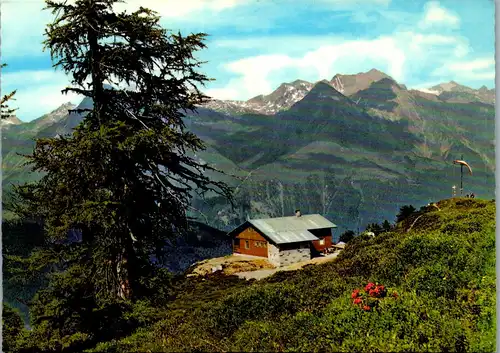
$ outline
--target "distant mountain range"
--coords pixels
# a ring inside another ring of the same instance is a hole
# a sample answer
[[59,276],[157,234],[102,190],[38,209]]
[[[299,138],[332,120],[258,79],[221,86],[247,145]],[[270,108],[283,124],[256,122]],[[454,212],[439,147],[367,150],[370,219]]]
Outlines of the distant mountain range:
[[[304,213],[322,213],[339,226],[339,230],[362,228],[368,223],[392,217],[403,204],[419,205],[451,196],[451,186],[459,181],[459,170],[451,162],[462,155],[472,166],[474,175],[465,177],[465,192],[474,191],[478,197],[494,198],[494,141],[495,91],[482,87],[477,90],[451,82],[421,90],[412,90],[380,71],[374,69],[367,72],[350,75],[337,74],[332,79],[312,83],[300,80],[282,84],[270,95],[260,95],[247,101],[232,101],[212,100],[185,119],[186,127],[205,141],[208,149],[193,156],[224,171],[224,175],[211,173],[212,177],[224,180],[235,187],[238,209],[231,210],[226,201],[214,195],[207,200],[193,199],[193,205],[198,211],[199,220],[226,231],[249,217],[267,217],[287,215],[300,207]],[[68,104],[32,122],[4,125],[2,146],[3,160],[3,188],[12,183],[38,179],[39,175],[29,174],[17,152],[29,153],[33,146],[32,138],[52,136],[69,133],[83,118],[78,114],[64,114],[72,105]],[[92,102],[85,98],[79,107],[92,107]]]
[[0,120],[0,127],[2,127],[10,125],[16,125],[24,123],[16,116],[12,116],[5,119]]
[[[292,105],[304,98],[307,93],[313,88],[315,84],[302,80],[296,80],[292,82],[282,84],[274,91],[268,95],[260,95],[246,101],[224,100],[213,100],[203,106],[206,108],[225,113],[232,114],[254,113],[271,115],[283,110],[289,109]],[[481,102],[489,104],[495,104],[495,89],[489,89],[484,86],[477,90],[464,86],[460,85],[453,81],[442,84],[425,89],[420,90],[411,90],[414,94],[423,96],[429,99],[436,99],[445,102],[469,103],[474,102]],[[336,74],[330,81],[326,80],[319,81],[330,85],[345,96],[350,97],[360,91],[368,89],[372,84],[383,79],[387,79],[395,82],[390,76],[376,69],[373,69],[368,72],[348,75]],[[407,91],[405,84],[400,86]]]

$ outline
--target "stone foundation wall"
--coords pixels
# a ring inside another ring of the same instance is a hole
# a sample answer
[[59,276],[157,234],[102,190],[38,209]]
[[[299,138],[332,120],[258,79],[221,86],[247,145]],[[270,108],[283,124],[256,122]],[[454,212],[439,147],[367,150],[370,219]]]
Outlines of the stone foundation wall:
[[282,250],[279,253],[279,262],[280,266],[286,266],[295,263],[303,261],[306,261],[311,259],[311,255],[310,248],[298,248],[300,249]]
[[267,247],[268,249],[268,261],[273,265],[277,267],[281,266],[280,265],[280,253],[278,248],[274,245],[270,243],[269,242]]

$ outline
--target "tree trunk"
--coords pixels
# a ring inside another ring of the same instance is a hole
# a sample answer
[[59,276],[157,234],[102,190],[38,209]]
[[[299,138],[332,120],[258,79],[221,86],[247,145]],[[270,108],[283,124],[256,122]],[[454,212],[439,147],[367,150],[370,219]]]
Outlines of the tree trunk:
[[135,269],[135,252],[131,244],[127,244],[117,264],[117,273],[118,283],[117,294],[120,298],[129,300],[133,298],[134,294],[134,287],[136,282]]
[[87,33],[89,44],[89,52],[91,59],[91,78],[93,94],[92,99],[93,99],[94,109],[99,125],[102,123],[101,119],[101,115],[103,99],[103,84],[104,80],[102,76],[102,71],[100,67],[101,58],[100,47],[98,41],[98,34],[96,31],[98,24],[95,23],[92,18],[88,18],[87,21],[95,26],[93,29],[90,25]]

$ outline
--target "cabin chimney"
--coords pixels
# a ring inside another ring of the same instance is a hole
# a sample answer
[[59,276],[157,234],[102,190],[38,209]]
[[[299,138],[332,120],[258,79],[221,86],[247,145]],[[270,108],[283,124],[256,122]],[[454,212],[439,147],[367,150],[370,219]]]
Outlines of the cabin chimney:
[[297,217],[301,217],[301,213],[300,209],[296,209],[295,212],[295,216]]

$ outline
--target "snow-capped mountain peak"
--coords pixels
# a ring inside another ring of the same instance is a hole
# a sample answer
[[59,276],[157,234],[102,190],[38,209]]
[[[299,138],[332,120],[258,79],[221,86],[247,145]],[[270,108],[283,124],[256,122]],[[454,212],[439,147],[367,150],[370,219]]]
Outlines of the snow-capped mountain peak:
[[203,107],[221,112],[232,113],[257,113],[267,115],[271,115],[283,110],[289,109],[294,104],[304,98],[307,93],[311,90],[314,84],[303,80],[297,80],[287,83],[283,83],[274,91],[267,95],[260,95],[252,98],[246,101],[224,100],[213,100],[205,104]]
[[4,128],[10,126],[21,124],[22,122],[17,116],[13,115],[7,118],[3,119],[0,120],[0,127]]
[[[227,114],[235,114],[254,113],[268,115],[272,115],[280,111],[286,110],[306,96],[316,84],[299,79],[292,82],[283,83],[275,90],[271,93],[266,95],[264,94],[256,96],[246,101],[228,100],[219,100],[215,99],[204,105],[203,107]],[[406,86],[399,84],[390,76],[376,69],[372,69],[366,72],[362,72],[355,74],[336,74],[330,81],[326,80],[320,81],[328,84],[343,95],[349,97],[355,96],[358,92],[368,89],[371,85],[384,79],[392,81],[397,88],[407,90]],[[461,93],[469,93],[476,97],[480,101],[488,103],[494,103],[495,99],[494,95],[495,91],[482,86],[479,90],[475,90],[452,81],[426,89],[422,88],[417,91],[435,96],[450,102],[457,98],[444,97],[442,93],[449,94],[456,92]],[[461,96],[461,100],[467,99]]]

